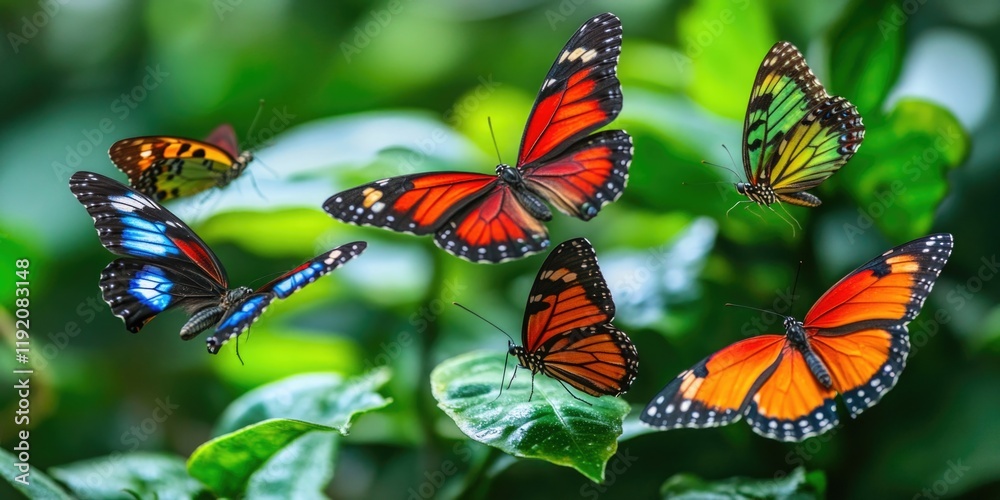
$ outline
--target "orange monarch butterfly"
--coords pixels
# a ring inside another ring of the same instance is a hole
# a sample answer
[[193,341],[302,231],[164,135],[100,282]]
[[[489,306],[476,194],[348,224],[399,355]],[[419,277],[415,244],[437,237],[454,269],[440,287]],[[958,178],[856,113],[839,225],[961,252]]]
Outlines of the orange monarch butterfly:
[[951,234],[934,234],[893,248],[855,270],[831,287],[811,308],[802,323],[791,316],[784,319],[786,335],[760,335],[737,342],[707,357],[669,383],[647,406],[640,416],[641,421],[651,426],[666,429],[684,427],[699,428],[726,425],[746,417],[754,432],[772,439],[795,442],[826,432],[839,424],[834,396],[839,393],[853,418],[877,403],[895,384],[905,365],[910,345],[906,325],[918,315],[953,248],[953,239]]
[[254,158],[250,151],[240,152],[235,132],[230,124],[223,124],[214,129],[205,141],[169,136],[147,136],[124,139],[114,143],[109,150],[109,156],[118,168],[127,175],[132,188],[161,202],[174,198],[190,196],[214,187],[224,187],[237,178]]
[[541,266],[528,298],[522,329],[522,347],[511,343],[508,353],[518,360],[519,366],[529,369],[532,374],[532,395],[534,374],[540,372],[593,396],[610,395],[617,396],[627,391],[638,372],[638,355],[634,345],[626,334],[612,325],[615,308],[610,292],[598,266],[595,251],[584,237],[563,242],[556,247]]

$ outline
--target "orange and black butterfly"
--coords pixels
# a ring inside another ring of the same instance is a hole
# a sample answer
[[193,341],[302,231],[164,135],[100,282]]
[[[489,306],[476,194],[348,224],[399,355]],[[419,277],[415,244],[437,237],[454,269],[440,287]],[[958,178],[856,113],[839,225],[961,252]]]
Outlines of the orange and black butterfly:
[[593,396],[610,395],[617,396],[627,391],[637,374],[638,366],[638,355],[634,345],[626,334],[611,324],[615,312],[615,308],[610,292],[598,266],[595,253],[589,241],[582,237],[561,243],[553,250],[540,269],[528,298],[522,330],[522,346],[511,345],[508,353],[517,359],[520,366],[529,369],[533,376],[540,372]]
[[138,191],[161,202],[174,198],[189,196],[214,187],[224,187],[238,177],[253,159],[252,153],[248,151],[240,152],[234,130],[228,123],[216,128],[205,141],[169,136],[147,136],[124,139],[114,143],[109,150],[109,156],[118,168],[128,176],[131,186]]
[[604,205],[619,199],[626,185],[632,154],[632,138],[620,129],[591,134],[612,121],[622,109],[622,93],[616,70],[622,39],[621,21],[609,12],[588,20],[566,44],[544,79],[523,134],[516,165],[498,164],[493,175],[465,172],[438,172],[414,174],[384,179],[336,194],[324,202],[324,209],[336,219],[353,224],[375,226],[419,235],[434,234],[435,243],[445,251],[474,262],[495,263],[520,258],[540,251],[550,244],[545,222],[553,217],[546,201],[564,213],[587,221],[596,216]]
[[918,315],[953,248],[953,239],[951,234],[934,234],[893,248],[850,273],[827,291],[806,314],[804,322],[785,316],[786,335],[761,335],[737,342],[713,354],[679,375],[650,402],[640,416],[644,423],[663,429],[686,427],[700,428],[727,425],[745,416],[755,433],[781,441],[800,441],[827,431],[839,424],[835,398],[839,392],[852,418],[874,405],[895,385],[905,365],[910,344],[906,325]]

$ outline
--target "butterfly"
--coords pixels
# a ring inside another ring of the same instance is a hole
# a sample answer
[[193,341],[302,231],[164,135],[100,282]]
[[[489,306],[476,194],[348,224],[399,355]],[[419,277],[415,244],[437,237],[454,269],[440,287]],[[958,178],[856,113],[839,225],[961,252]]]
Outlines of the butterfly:
[[647,405],[639,417],[645,424],[664,429],[684,427],[700,428],[727,425],[745,416],[753,431],[766,437],[782,441],[799,441],[826,432],[839,424],[835,398],[839,392],[853,419],[874,405],[895,385],[905,365],[910,344],[906,325],[918,315],[953,248],[953,239],[951,234],[934,234],[895,247],[853,271],[830,288],[809,310],[804,321],[784,316],[785,335],[760,335],[737,342],[709,356],[673,380]]
[[494,175],[462,172],[437,172],[408,175],[384,179],[336,194],[325,201],[324,209],[337,219],[352,224],[375,226],[418,235],[433,234],[435,243],[445,251],[476,263],[499,263],[539,252],[549,244],[546,222],[553,216],[545,200],[564,213],[587,221],[597,215],[601,207],[618,199],[625,188],[632,156],[632,138],[621,129],[590,134],[611,122],[621,110],[622,96],[616,68],[621,48],[621,23],[615,15],[606,12],[587,21],[566,44],[545,78],[524,129],[516,165],[499,164]]
[[615,308],[610,292],[598,266],[595,251],[587,239],[579,238],[560,243],[551,253],[540,268],[528,298],[522,329],[522,347],[511,343],[508,354],[517,358],[519,366],[531,370],[532,378],[539,372],[593,396],[609,395],[618,396],[628,390],[638,372],[638,352],[628,336],[611,324],[615,312]]
[[92,217],[102,245],[113,253],[126,257],[111,262],[101,274],[100,285],[104,299],[130,332],[136,333],[159,313],[175,307],[183,308],[191,316],[180,331],[181,339],[188,340],[214,325],[216,331],[207,339],[208,351],[214,355],[227,342],[249,328],[275,299],[283,299],[362,253],[367,245],[362,241],[345,244],[308,261],[255,290],[247,287],[229,288],[225,270],[210,248],[183,222],[151,198],[109,178],[91,172],[77,172],[70,179],[70,189]]
[[829,95],[807,65],[800,51],[789,42],[778,42],[770,50],[759,67],[749,100],[743,128],[742,161],[747,181],[735,183],[736,190],[750,199],[741,203],[753,202],[765,206],[780,202],[809,207],[820,206],[821,200],[806,190],[817,186],[843,166],[857,151],[864,137],[864,124],[855,106],[842,97]]
[[175,198],[189,196],[214,187],[224,187],[238,177],[253,159],[252,153],[248,151],[240,152],[235,132],[230,124],[224,124],[214,129],[205,141],[169,136],[149,136],[129,138],[115,142],[109,150],[109,155],[114,164],[129,177],[129,182],[134,189],[161,202]]

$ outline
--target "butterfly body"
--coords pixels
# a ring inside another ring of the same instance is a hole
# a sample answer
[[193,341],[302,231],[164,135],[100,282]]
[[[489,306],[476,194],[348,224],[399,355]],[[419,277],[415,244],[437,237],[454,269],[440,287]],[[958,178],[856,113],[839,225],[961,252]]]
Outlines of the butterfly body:
[[528,298],[522,330],[522,345],[509,345],[508,354],[514,356],[519,366],[528,369],[533,375],[541,373],[593,396],[609,395],[618,396],[628,390],[638,371],[638,355],[634,345],[626,334],[611,324],[614,314],[614,304],[598,266],[593,248],[585,238],[579,238],[564,242],[557,246],[542,265]]
[[137,333],[158,314],[173,308],[183,309],[191,316],[180,330],[181,339],[187,340],[214,326],[214,331],[206,340],[209,353],[217,353],[226,342],[235,338],[250,327],[274,300],[284,298],[357,256],[367,247],[365,242],[348,243],[318,256],[287,272],[256,290],[246,287],[230,288],[225,270],[210,248],[184,223],[150,197],[106,177],[88,172],[77,172],[70,179],[70,189],[92,217],[102,245],[110,251],[123,257],[113,261],[102,271],[99,284],[104,298],[115,315],[122,318],[128,331]]
[[838,393],[853,419],[877,403],[896,383],[905,366],[910,344],[906,325],[916,317],[953,249],[953,238],[949,233],[923,237],[889,250],[843,277],[815,302],[802,321],[784,316],[785,335],[766,334],[743,339],[710,355],[671,381],[647,406],[639,417],[645,424],[662,429],[711,427],[729,424],[745,418],[755,433],[782,441],[800,441],[828,431],[839,424],[836,401]]
[[498,263],[538,253],[550,244],[544,222],[553,218],[549,205],[568,215],[589,221],[603,206],[618,199],[626,186],[632,155],[632,138],[622,130],[595,132],[611,122],[621,111],[622,93],[615,71],[621,48],[621,23],[613,14],[605,13],[588,20],[570,39],[546,75],[526,124],[515,165],[498,164],[493,175],[463,172],[431,172],[384,179],[335,194],[324,203],[324,209],[336,219],[353,224],[374,226],[417,235],[434,234],[435,245],[461,258],[480,263]]
[[115,142],[109,150],[110,159],[128,176],[131,187],[159,201],[192,195],[214,187],[225,187],[242,174],[253,159],[251,151],[239,151],[235,133],[230,125],[226,124],[216,128],[205,141],[171,136],[144,136],[125,139]]
[[781,202],[808,207],[820,206],[822,200],[806,191],[817,186],[842,167],[857,151],[864,137],[864,124],[855,106],[842,97],[829,95],[810,69],[798,49],[789,42],[778,42],[770,50],[760,66],[750,95],[743,129],[742,160],[747,181],[735,183],[737,192],[748,197],[751,202],[765,206]]

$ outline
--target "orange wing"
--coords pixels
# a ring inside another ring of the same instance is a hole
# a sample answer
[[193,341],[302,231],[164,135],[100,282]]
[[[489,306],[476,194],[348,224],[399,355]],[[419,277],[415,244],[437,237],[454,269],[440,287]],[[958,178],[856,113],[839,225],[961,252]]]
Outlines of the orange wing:
[[830,371],[834,389],[841,393],[853,419],[878,402],[896,383],[905,365],[910,345],[906,325],[917,316],[953,249],[953,237],[949,234],[936,234],[915,240],[890,250],[850,273],[827,291],[806,314],[804,325],[809,335],[810,345]]
[[768,438],[789,442],[798,442],[830,430],[839,423],[835,400],[836,393],[820,384],[807,365],[803,354],[786,341],[781,350],[780,361],[774,365],[773,370],[752,397],[746,411],[747,421],[755,432]]
[[610,395],[617,396],[627,391],[637,375],[638,367],[638,355],[635,347],[625,333],[610,324],[604,324],[599,326],[580,328],[551,337],[547,343],[539,347],[535,352],[541,359],[541,371],[549,376],[565,382],[582,391],[593,396]]

